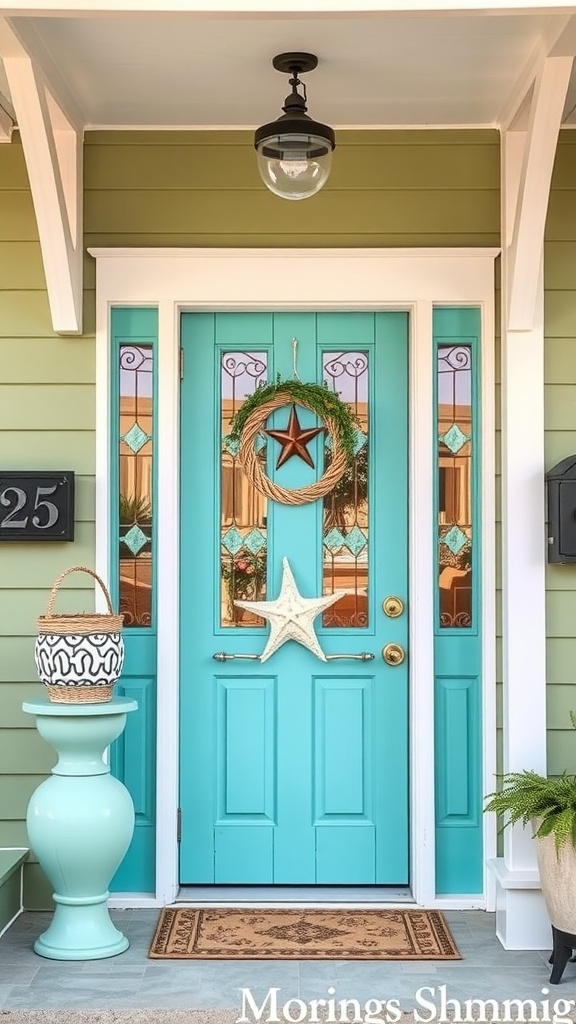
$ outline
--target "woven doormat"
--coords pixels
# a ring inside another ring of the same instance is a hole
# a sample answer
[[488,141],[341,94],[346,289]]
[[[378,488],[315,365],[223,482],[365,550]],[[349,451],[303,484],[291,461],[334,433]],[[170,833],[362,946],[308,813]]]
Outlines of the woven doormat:
[[461,959],[442,914],[437,911],[378,909],[360,910],[244,909],[212,908],[207,909],[167,908],[162,911],[149,954],[153,958],[179,959],[320,960],[436,960]]

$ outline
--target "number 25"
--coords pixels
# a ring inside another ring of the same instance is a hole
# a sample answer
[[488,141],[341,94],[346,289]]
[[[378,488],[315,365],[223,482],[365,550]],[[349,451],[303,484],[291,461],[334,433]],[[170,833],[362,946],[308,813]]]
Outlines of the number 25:
[[[0,529],[6,528],[11,529],[25,529],[28,523],[29,517],[15,518],[26,504],[27,496],[25,491],[18,487],[7,487],[0,494],[0,506],[10,507],[15,499],[8,498],[9,493],[16,497],[16,506],[0,520]],[[53,495],[57,489],[57,484],[50,487],[37,486],[34,504],[34,509],[37,513],[41,509],[46,511],[48,519],[44,522],[39,514],[32,515],[32,524],[39,529],[46,529],[55,525],[59,517],[59,510],[54,503],[44,499],[48,496]]]

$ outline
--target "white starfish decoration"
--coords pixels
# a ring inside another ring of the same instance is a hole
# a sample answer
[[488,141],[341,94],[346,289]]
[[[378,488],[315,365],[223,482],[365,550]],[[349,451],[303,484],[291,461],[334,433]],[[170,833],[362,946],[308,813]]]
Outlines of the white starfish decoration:
[[306,647],[322,661],[328,660],[321,648],[314,630],[313,621],[319,613],[333,604],[344,595],[345,591],[337,591],[330,595],[308,599],[303,597],[298,590],[287,558],[283,557],[283,574],[280,594],[275,601],[251,601],[235,600],[234,605],[253,612],[270,621],[270,635],[260,659],[263,663],[281,646],[288,640],[292,639]]

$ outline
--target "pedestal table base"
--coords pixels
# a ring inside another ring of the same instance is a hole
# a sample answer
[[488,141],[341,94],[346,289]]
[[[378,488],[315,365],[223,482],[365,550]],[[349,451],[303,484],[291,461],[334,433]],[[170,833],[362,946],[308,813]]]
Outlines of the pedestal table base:
[[104,752],[123,731],[127,714],[137,709],[136,701],[115,697],[110,703],[57,704],[46,701],[24,702],[24,711],[35,715],[39,734],[58,751],[59,759],[49,778],[40,785],[30,799],[27,822],[30,844],[54,889],[55,911],[49,928],[37,939],[34,948],[39,955],[56,960],[89,960],[114,956],[128,949],[128,940],[111,922],[108,910],[109,885],[129,846],[134,828],[134,810],[132,800],[126,788],[110,774],[110,769],[103,759]]

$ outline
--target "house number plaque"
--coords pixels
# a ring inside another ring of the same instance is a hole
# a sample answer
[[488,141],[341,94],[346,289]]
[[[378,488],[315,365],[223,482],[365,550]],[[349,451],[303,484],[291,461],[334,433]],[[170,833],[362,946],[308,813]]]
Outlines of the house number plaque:
[[74,536],[74,473],[69,471],[29,472],[31,471],[0,471],[0,541],[72,541]]

